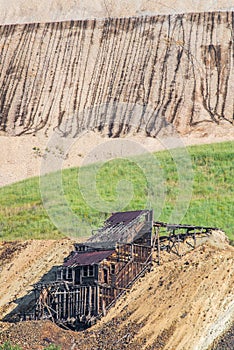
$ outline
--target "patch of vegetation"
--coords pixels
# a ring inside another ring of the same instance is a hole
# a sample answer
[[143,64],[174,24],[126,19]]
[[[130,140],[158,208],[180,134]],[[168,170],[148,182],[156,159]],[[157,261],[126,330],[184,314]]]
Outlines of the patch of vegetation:
[[0,345],[0,350],[23,350],[18,346],[13,345],[8,342],[7,342],[2,345]]
[[[158,165],[157,169],[151,165],[152,157],[142,156],[126,159],[117,159],[109,161],[102,165],[94,164],[79,169],[75,168],[63,170],[61,177],[62,188],[66,202],[74,214],[88,223],[94,229],[100,226],[109,214],[106,213],[105,206],[112,208],[119,205],[121,210],[136,210],[148,207],[149,193],[149,170],[151,170],[151,178],[163,180],[161,187],[165,189],[163,206],[157,220],[168,222],[176,203],[179,191],[179,175],[177,169],[177,165],[170,152],[158,152],[153,155]],[[230,239],[234,241],[234,218],[233,214],[234,204],[234,166],[233,162],[234,156],[234,142],[226,142],[211,145],[193,146],[187,148],[192,164],[194,179],[192,185],[191,201],[180,223],[217,227],[223,229],[228,235]],[[28,239],[33,238],[39,239],[62,238],[61,234],[51,221],[43,205],[40,191],[39,178],[33,178],[8,186],[0,188],[0,240]],[[57,173],[47,175],[48,191],[53,187],[56,194],[61,190],[56,183]],[[78,175],[85,180],[78,185]],[[161,203],[160,197],[155,196],[155,200]],[[96,188],[91,186],[95,179]],[[187,170],[185,164],[184,169],[184,177]],[[143,170],[148,169],[148,174]],[[100,205],[100,197],[103,202]],[[125,200],[127,204],[123,207]]]
[[[10,344],[12,343],[6,342],[2,345],[0,345],[0,350],[22,350],[22,348],[16,345],[14,345]],[[61,350],[61,348],[53,344],[52,344],[47,347],[43,349],[45,350]]]

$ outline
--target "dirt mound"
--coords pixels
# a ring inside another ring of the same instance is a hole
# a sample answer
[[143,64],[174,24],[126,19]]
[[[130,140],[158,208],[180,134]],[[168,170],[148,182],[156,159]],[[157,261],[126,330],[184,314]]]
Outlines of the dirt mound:
[[[25,349],[41,349],[46,345],[53,343],[61,345],[62,349],[142,349],[178,349],[204,350],[208,348],[212,343],[230,324],[234,316],[234,296],[233,292],[234,274],[234,249],[226,243],[226,237],[220,232],[214,235],[212,239],[181,257],[164,252],[161,257],[162,263],[159,267],[155,262],[152,272],[146,275],[134,285],[131,291],[127,293],[105,317],[89,330],[77,333],[63,330],[48,321],[44,322],[31,321],[13,324],[5,323],[0,323],[0,343],[9,340],[20,345]],[[58,242],[53,241],[43,242],[30,241],[25,249],[29,254],[33,246],[38,257],[31,259],[28,255],[21,252],[12,259],[11,264],[19,263],[18,257],[25,266],[19,280],[11,271],[7,284],[1,283],[4,287],[7,295],[7,285],[12,294],[13,290],[17,291],[19,282],[23,279],[26,283],[20,292],[22,297],[29,288],[32,281],[28,278],[35,273],[34,280],[39,279],[56,263],[60,261],[70,248],[71,241],[66,240]],[[7,301],[11,301],[5,309],[1,309],[2,316],[7,314],[15,305],[9,294],[7,298],[2,293],[0,301],[2,305],[6,305]],[[5,274],[9,264],[5,264],[2,269]],[[52,257],[48,264],[48,256]]]

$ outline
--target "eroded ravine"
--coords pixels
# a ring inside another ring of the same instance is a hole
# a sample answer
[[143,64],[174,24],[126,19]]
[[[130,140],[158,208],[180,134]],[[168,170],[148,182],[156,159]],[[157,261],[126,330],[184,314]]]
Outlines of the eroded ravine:
[[233,12],[210,12],[146,17],[114,18],[103,20],[92,20],[0,26],[0,129],[3,135],[12,135],[33,134],[40,130],[47,133],[54,127],[63,135],[77,136],[84,130],[97,130],[109,136],[114,137],[140,130],[150,136],[156,136],[161,129],[174,125],[179,131],[190,132],[194,126],[206,122],[218,124],[222,121],[233,124]]

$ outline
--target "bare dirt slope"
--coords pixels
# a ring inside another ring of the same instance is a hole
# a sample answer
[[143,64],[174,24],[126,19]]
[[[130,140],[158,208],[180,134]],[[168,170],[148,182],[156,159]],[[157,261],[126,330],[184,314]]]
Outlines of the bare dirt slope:
[[[164,253],[161,266],[154,265],[153,270],[135,284],[131,291],[124,296],[97,325],[87,331],[78,333],[62,330],[48,321],[44,322],[31,321],[13,324],[1,323],[0,343],[9,340],[21,345],[25,349],[41,349],[50,343],[60,344],[64,350],[79,349],[132,349],[203,350],[207,349],[233,320],[234,314],[234,294],[233,290],[234,276],[234,249],[226,243],[224,236],[220,233],[208,242],[185,255],[180,258]],[[27,247],[13,254],[11,260],[2,264],[2,272],[6,279],[8,268],[10,273],[7,283],[3,284],[6,292],[1,295],[1,310],[2,316],[13,308],[14,303],[6,304],[14,299],[14,293],[22,296],[29,289],[32,282],[39,278],[63,257],[65,252],[71,248],[68,240],[57,242],[27,242]],[[18,278],[13,272],[19,261],[19,257],[22,265],[23,260],[26,267],[19,271],[22,277]],[[32,246],[37,254],[37,259],[32,259],[31,250]],[[34,277],[30,279],[30,270]],[[22,283],[19,291],[18,283]]]
[[[150,135],[154,139],[159,136],[171,135],[175,132],[181,137],[189,137],[189,143],[205,142],[234,139],[233,112],[233,87],[234,81],[233,58],[233,13],[227,3],[222,3],[228,12],[194,12],[220,8],[221,1],[210,1],[208,5],[203,1],[199,1],[196,6],[189,0],[184,14],[141,16],[135,11],[138,5],[147,9],[161,7],[162,2],[140,1],[132,13],[133,1],[123,1],[124,5],[119,7],[119,18],[114,18],[73,21],[0,26],[1,67],[0,72],[0,147],[3,151],[0,161],[0,186],[8,184],[40,173],[40,157],[46,148],[50,153],[57,152],[64,157],[61,146],[65,140],[71,139],[79,145],[66,159],[65,167],[80,165],[84,155],[107,137],[113,138],[143,135],[145,137],[136,139],[139,144],[147,144]],[[168,13],[174,8],[184,4],[178,0],[168,4]],[[59,5],[60,13],[64,11],[61,1],[50,3],[52,9]],[[92,135],[84,140],[81,136],[84,131]],[[21,7],[13,1],[15,11],[15,15]],[[150,142],[150,150],[157,150],[158,146]],[[76,1],[70,1],[66,6],[76,6]],[[106,6],[104,2],[97,2],[101,7]],[[22,1],[22,5],[28,6],[28,1]],[[114,3],[110,1],[106,1],[107,7]],[[193,13],[186,13],[189,8],[193,9]],[[41,3],[40,8],[47,12]],[[129,17],[136,13],[138,17]],[[74,19],[70,13],[69,18]],[[120,18],[124,14],[126,18]]]
[[45,274],[50,273],[47,277],[54,279],[52,267],[62,263],[64,258],[72,248],[72,244],[70,240],[63,239],[65,240],[57,241],[51,240],[41,241],[31,240],[33,241],[18,242],[0,243],[0,283],[1,287],[0,308],[1,318],[17,307],[18,304],[24,306],[30,302],[30,298],[23,301],[20,299],[28,292],[32,289],[32,285],[40,280]]
[[85,130],[97,130],[110,137],[116,137],[141,130],[153,137],[161,131],[170,132],[172,126],[181,133],[190,133],[197,125],[228,124],[233,128],[233,86],[234,82],[233,59],[233,12],[194,13],[174,15],[116,18],[101,20],[74,21],[8,26],[0,26],[1,69],[0,74],[1,97],[0,102],[0,130],[2,135],[20,136],[26,134],[34,134],[41,130],[48,136],[55,130],[64,137],[77,137]]

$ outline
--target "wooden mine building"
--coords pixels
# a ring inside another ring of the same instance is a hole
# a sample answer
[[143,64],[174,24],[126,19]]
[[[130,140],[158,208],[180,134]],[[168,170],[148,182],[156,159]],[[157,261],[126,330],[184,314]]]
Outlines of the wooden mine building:
[[119,212],[112,214],[102,227],[84,243],[74,245],[75,248],[65,260],[63,265],[57,271],[56,280],[48,283],[39,283],[35,285],[36,308],[35,315],[36,319],[41,319],[48,318],[59,324],[76,329],[93,324],[97,318],[105,314],[122,293],[126,291],[140,275],[150,268],[152,261],[152,242],[153,214],[151,210],[137,210],[139,211]]
[[196,236],[208,236],[217,228],[197,226],[168,224],[161,222],[153,222],[153,210],[137,210],[139,211],[118,212],[111,215],[106,221],[103,227],[95,232],[85,243],[75,243],[74,249],[64,261],[63,265],[57,269],[56,280],[44,283],[40,282],[34,286],[35,298],[35,311],[32,317],[36,319],[49,319],[66,328],[79,329],[92,325],[98,319],[114,304],[116,300],[130,288],[135,281],[151,267],[153,250],[157,250],[158,264],[160,264],[160,252],[164,250],[180,255],[180,244],[185,243],[191,249],[196,248]]

